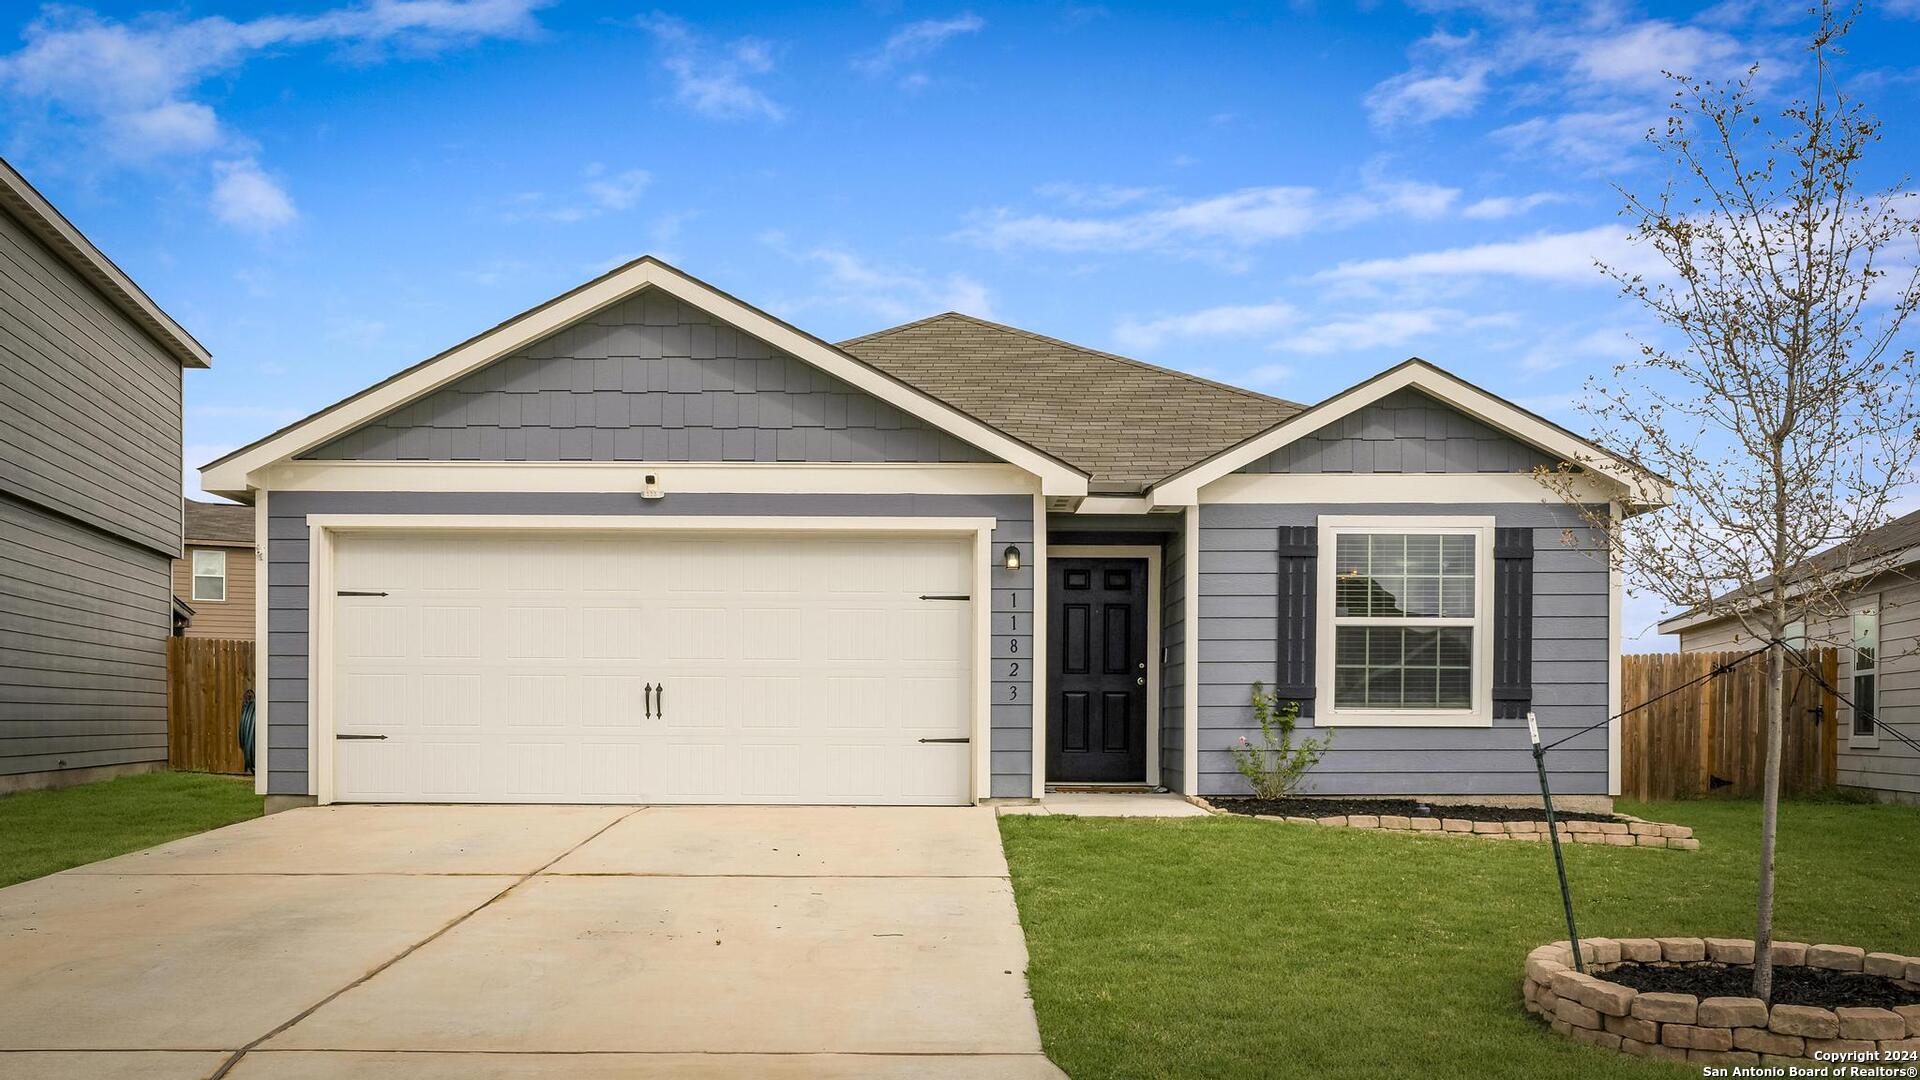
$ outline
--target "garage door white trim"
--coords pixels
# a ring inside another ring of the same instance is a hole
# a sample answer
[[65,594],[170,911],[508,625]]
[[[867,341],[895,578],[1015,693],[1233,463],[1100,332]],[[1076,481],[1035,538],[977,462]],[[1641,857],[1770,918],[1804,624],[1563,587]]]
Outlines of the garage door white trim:
[[310,708],[308,742],[313,795],[322,806],[335,800],[334,754],[335,724],[332,679],[334,659],[335,541],[343,533],[386,531],[472,532],[477,531],[558,532],[583,535],[641,530],[668,533],[881,537],[897,536],[960,536],[973,538],[973,582],[971,790],[976,801],[990,795],[990,622],[992,518],[968,518],[703,516],[699,517],[578,515],[570,516],[494,515],[310,515],[308,692]]

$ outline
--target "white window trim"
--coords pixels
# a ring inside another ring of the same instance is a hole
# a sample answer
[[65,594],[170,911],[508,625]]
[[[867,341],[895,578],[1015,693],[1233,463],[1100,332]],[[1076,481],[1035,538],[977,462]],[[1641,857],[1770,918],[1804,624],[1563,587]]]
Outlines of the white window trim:
[[[1316,683],[1320,703],[1313,722],[1316,727],[1492,727],[1493,563],[1494,518],[1485,516],[1363,516],[1323,515],[1318,520],[1318,561],[1316,608]],[[1471,709],[1418,710],[1343,709],[1334,704],[1335,644],[1334,594],[1336,537],[1349,532],[1436,533],[1474,532],[1476,539],[1476,596]]]
[[1859,614],[1872,613],[1875,618],[1874,646],[1875,650],[1874,679],[1874,700],[1869,703],[1869,711],[1876,719],[1875,733],[1858,734],[1855,727],[1857,709],[1850,708],[1846,728],[1848,749],[1877,749],[1880,745],[1877,716],[1880,710],[1881,686],[1880,677],[1883,673],[1881,641],[1883,627],[1881,618],[1882,608],[1878,594],[1863,598],[1850,607],[1847,625],[1848,671],[1846,690],[1851,698],[1854,689],[1853,618]]
[[[189,560],[190,580],[190,600],[198,602],[224,602],[227,597],[227,572],[226,551],[217,549],[195,548],[190,550]],[[219,564],[218,573],[202,573],[199,566],[202,555],[218,556]],[[202,595],[201,590],[201,580],[218,578],[219,584],[219,595]]]

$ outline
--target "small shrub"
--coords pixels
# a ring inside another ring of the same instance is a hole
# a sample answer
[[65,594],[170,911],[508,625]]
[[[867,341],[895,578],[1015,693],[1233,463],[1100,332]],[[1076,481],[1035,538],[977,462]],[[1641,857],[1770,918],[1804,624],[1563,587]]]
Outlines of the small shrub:
[[1256,746],[1244,735],[1230,749],[1237,769],[1248,781],[1256,798],[1278,800],[1296,792],[1305,774],[1319,761],[1332,742],[1332,731],[1320,739],[1305,739],[1295,746],[1294,736],[1299,717],[1299,702],[1288,700],[1283,703],[1257,680],[1252,686],[1251,700],[1255,718],[1260,730],[1261,745]]

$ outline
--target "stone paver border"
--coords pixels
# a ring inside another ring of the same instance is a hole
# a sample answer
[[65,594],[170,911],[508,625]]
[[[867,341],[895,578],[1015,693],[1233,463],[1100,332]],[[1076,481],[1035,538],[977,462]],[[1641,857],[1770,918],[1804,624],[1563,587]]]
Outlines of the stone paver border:
[[[1579,942],[1587,974],[1574,970],[1567,941],[1544,945],[1527,954],[1523,982],[1526,1009],[1566,1038],[1633,1056],[1703,1065],[1784,1065],[1807,1060],[1900,1065],[1920,1050],[1920,1004],[1890,1009],[1769,1005],[1753,997],[1698,997],[1688,994],[1640,992],[1602,977],[1625,961],[1685,967],[1709,963],[1752,964],[1755,949],[1752,940],[1685,937],[1656,938],[1586,938]],[[1920,991],[1920,958],[1847,946],[1775,942],[1770,949],[1776,967],[1803,966],[1880,975]]]
[[[1543,842],[1549,838],[1545,821],[1490,822],[1444,817],[1445,806],[1435,808],[1441,816],[1417,817],[1390,815],[1339,815],[1320,817],[1261,815],[1240,815],[1260,820],[1440,836]],[[1647,821],[1626,814],[1618,821],[1559,820],[1554,824],[1562,843],[1582,843],[1697,851],[1700,845],[1689,826]],[[1233,814],[1197,797],[1190,800],[1216,814]]]

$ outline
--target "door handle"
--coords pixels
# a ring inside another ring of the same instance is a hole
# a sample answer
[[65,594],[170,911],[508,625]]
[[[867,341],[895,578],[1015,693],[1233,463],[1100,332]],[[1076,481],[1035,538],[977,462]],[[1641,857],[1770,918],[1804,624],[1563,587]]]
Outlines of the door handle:
[[1147,683],[1144,676],[1136,676],[1136,685],[1143,686]]
[[652,717],[652,697],[653,687],[650,682],[643,687],[644,716],[650,720]]

